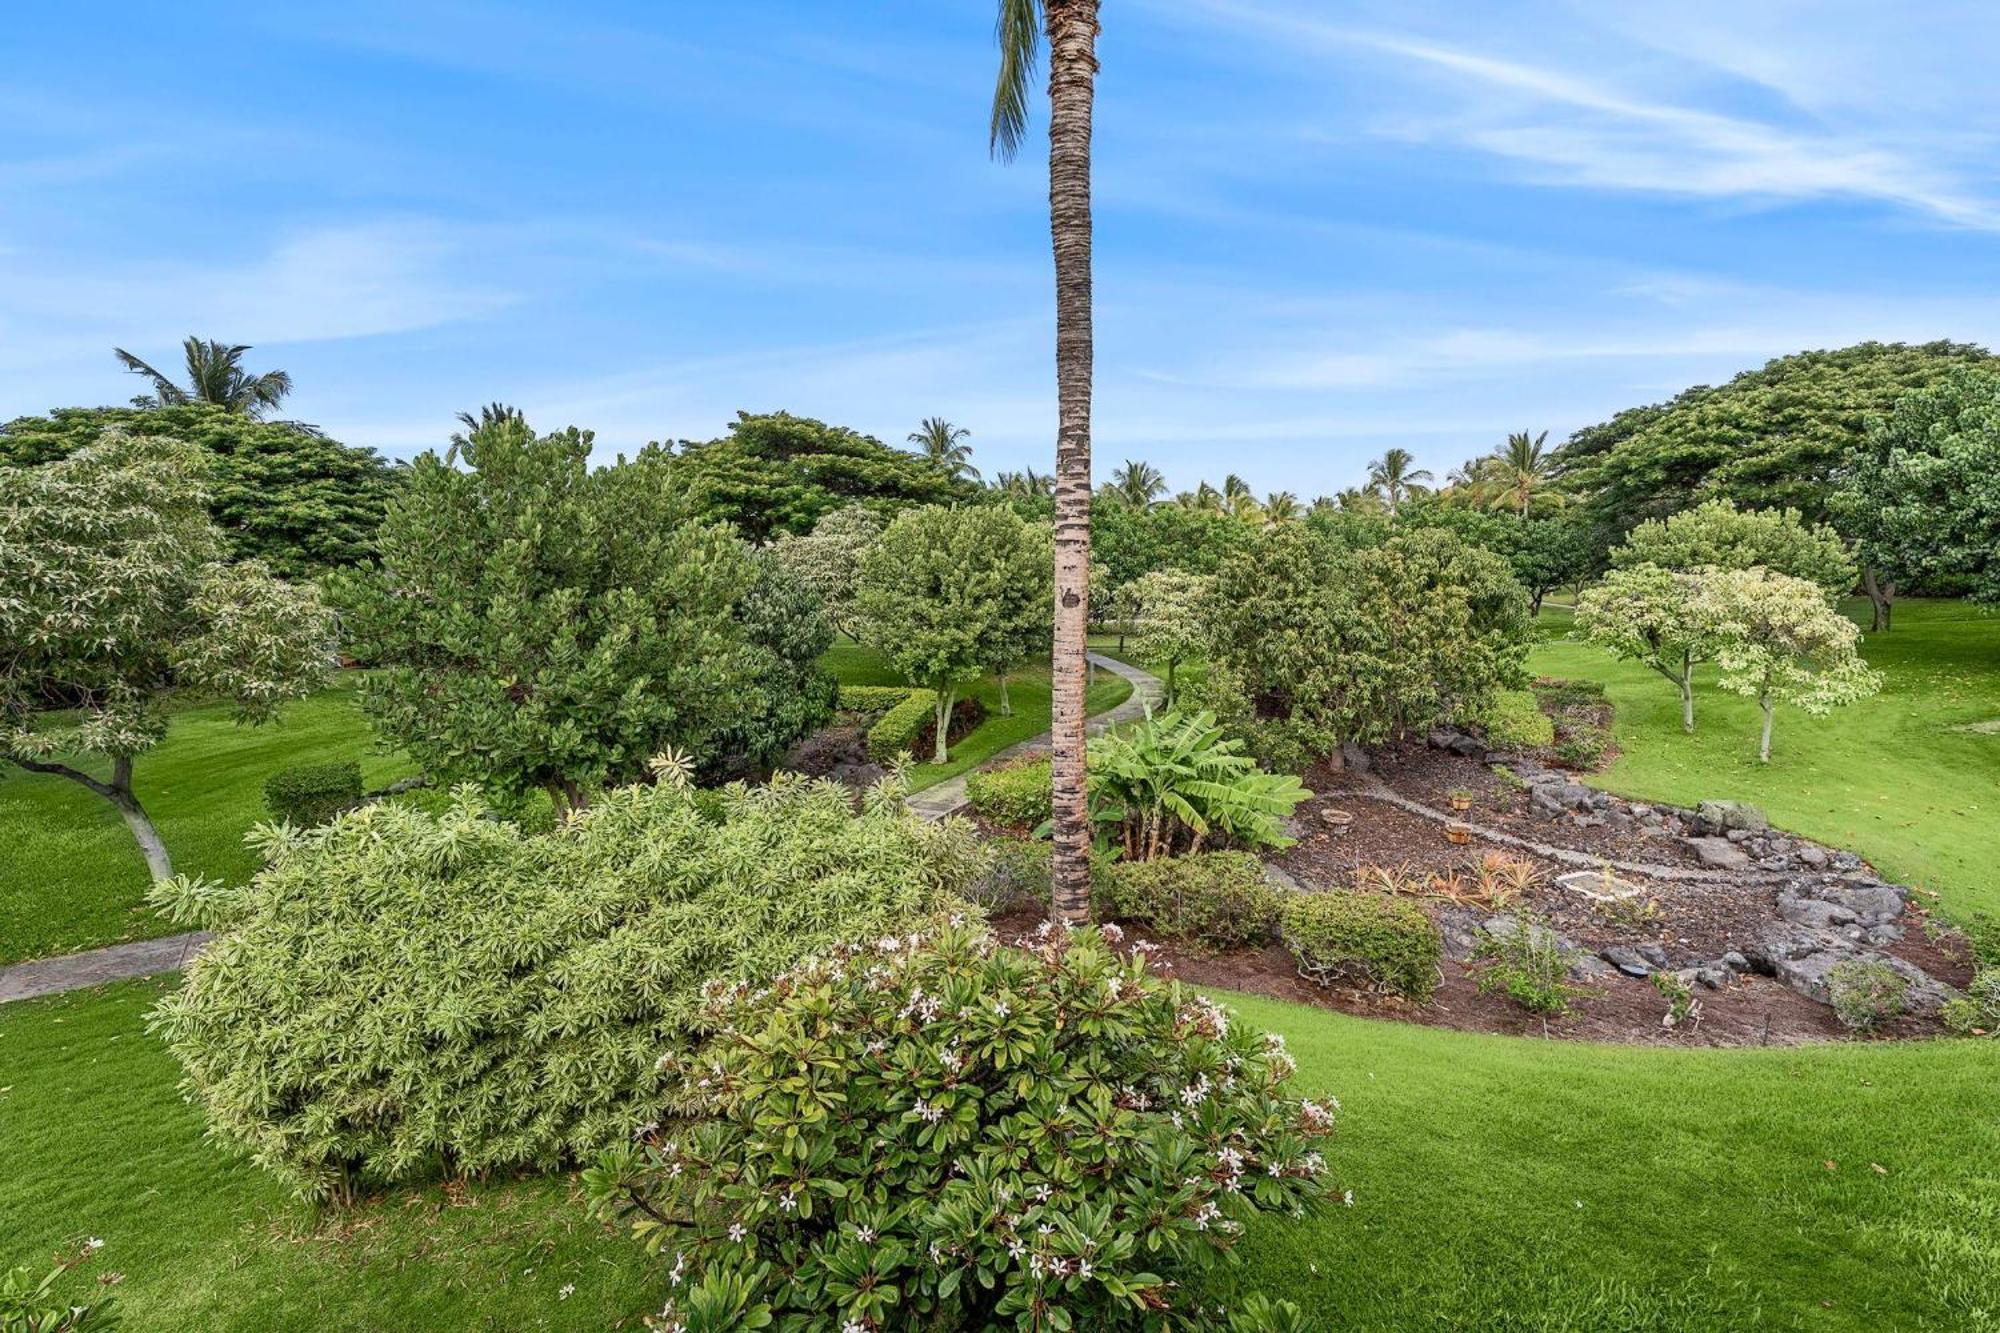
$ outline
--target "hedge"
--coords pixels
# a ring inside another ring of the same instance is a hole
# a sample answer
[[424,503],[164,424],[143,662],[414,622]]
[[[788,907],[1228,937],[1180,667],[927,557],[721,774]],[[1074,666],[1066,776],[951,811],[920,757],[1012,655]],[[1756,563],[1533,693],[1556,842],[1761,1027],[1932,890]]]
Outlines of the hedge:
[[1052,781],[1050,760],[1025,760],[991,769],[976,771],[968,778],[966,792],[969,806],[977,813],[998,823],[1034,830],[1052,817]]
[[839,687],[836,707],[841,712],[876,720],[897,705],[905,701],[913,692],[909,686],[852,686],[843,684]]
[[901,753],[918,754],[920,737],[934,722],[937,695],[930,689],[903,690],[903,698],[883,713],[867,733],[867,748],[871,758],[883,763],[891,762]]
[[1377,988],[1424,1002],[1435,993],[1442,948],[1438,931],[1421,907],[1411,901],[1367,892],[1334,890],[1293,895],[1283,906],[1282,921],[1283,939],[1295,958],[1301,975],[1324,986],[1340,979],[1366,978]]
[[1542,710],[1535,693],[1528,690],[1501,690],[1496,693],[1490,705],[1483,711],[1478,720],[1491,746],[1503,750],[1538,749],[1552,744],[1555,737],[1553,720]]
[[1275,937],[1285,893],[1265,880],[1261,862],[1251,854],[1231,851],[1114,863],[1095,893],[1100,915],[1150,926],[1163,935],[1218,949],[1263,945]]
[[362,773],[357,761],[291,766],[273,773],[264,784],[265,803],[274,818],[301,828],[317,827],[360,803],[363,795]]

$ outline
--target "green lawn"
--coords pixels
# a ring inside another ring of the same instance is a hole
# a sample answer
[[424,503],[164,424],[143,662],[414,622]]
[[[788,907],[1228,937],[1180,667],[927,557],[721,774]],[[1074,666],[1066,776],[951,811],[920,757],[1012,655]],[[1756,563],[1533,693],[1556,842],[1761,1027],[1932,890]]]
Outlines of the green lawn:
[[[166,740],[135,763],[135,790],[161,830],[177,871],[239,882],[255,870],[255,858],[241,842],[246,829],[264,818],[263,781],[275,770],[299,763],[359,760],[367,782],[376,786],[411,772],[407,760],[377,752],[347,688],[336,688],[285,707],[276,722],[256,728],[235,723],[226,704],[200,704],[175,711]],[[70,781],[0,765],[0,964],[174,932],[175,928],[142,907],[147,871],[130,833],[109,802]]]
[[[1049,671],[1038,667],[1024,670],[1008,679],[1012,716],[999,714],[999,688],[989,677],[967,687],[966,694],[981,701],[987,709],[986,721],[951,748],[947,764],[919,764],[910,771],[911,789],[921,790],[978,766],[1002,749],[1047,731],[1050,725],[1050,696]],[[907,685],[879,651],[843,638],[822,659],[822,665],[845,685]],[[1131,683],[1109,672],[1099,671],[1086,699],[1091,715],[1116,706],[1131,695]]]
[[[1697,733],[1682,733],[1675,690],[1657,675],[1580,642],[1555,640],[1536,647],[1529,664],[1538,673],[1603,680],[1616,707],[1617,762],[1592,781],[1627,795],[1685,804],[1716,796],[1756,802],[1782,827],[1861,853],[1892,877],[1938,891],[1947,915],[2000,910],[2000,874],[1993,857],[1995,829],[2000,829],[2000,733],[1963,730],[1969,724],[2000,720],[2000,614],[1957,601],[1909,601],[1898,607],[1893,631],[1867,636],[1863,654],[1887,677],[1881,694],[1817,719],[1780,707],[1769,766],[1756,762],[1758,715],[1754,701],[1717,690],[1711,667],[1697,684]],[[1866,617],[1864,603],[1849,612]]]
[[[1355,1203],[1297,1227],[1254,1227],[1245,1251],[1254,1284],[1299,1302],[1323,1329],[1717,1330],[1742,1328],[1968,1330],[2000,1328],[2000,1134],[1991,1093],[2000,1074],[2000,1043],[1970,1041],[1731,1052],[1619,1048],[1458,1034],[1229,996],[1245,1019],[1287,1033],[1306,1090],[1337,1095],[1345,1106],[1329,1164]],[[258,1173],[202,1139],[198,1113],[178,1098],[174,1063],[141,1029],[141,1017],[164,983],[129,983],[96,992],[0,1007],[0,1140],[9,1150],[0,1181],[0,1264],[24,1262],[93,1234],[107,1243],[92,1271],[124,1273],[116,1290],[132,1330],[625,1329],[660,1299],[659,1270],[584,1219],[563,1179],[406,1193],[319,1224]]]

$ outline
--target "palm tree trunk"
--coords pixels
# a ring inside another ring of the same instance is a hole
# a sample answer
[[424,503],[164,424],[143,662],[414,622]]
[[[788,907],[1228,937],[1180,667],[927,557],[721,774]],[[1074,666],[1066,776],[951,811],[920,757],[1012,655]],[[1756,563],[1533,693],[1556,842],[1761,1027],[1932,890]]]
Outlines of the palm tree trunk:
[[1091,142],[1099,0],[1048,0],[1045,10],[1050,59],[1050,214],[1056,285],[1057,441],[1054,554],[1055,615],[1052,666],[1052,916],[1060,920],[1084,922],[1090,915],[1089,836],[1085,744],[1091,475],[1090,434],[1093,365],[1092,295]]

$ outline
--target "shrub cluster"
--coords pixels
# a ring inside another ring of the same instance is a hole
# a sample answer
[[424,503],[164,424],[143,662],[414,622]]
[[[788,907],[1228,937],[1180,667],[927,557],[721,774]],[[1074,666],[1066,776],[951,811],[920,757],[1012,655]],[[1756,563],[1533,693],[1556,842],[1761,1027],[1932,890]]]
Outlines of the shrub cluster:
[[1550,745],[1555,737],[1553,720],[1541,709],[1538,699],[1531,690],[1497,690],[1491,701],[1477,718],[1493,748],[1505,750],[1521,750],[1538,749]]
[[1005,837],[987,842],[988,859],[985,867],[965,892],[968,900],[992,916],[1030,907],[1048,908],[1051,897],[1052,875],[1052,844],[1046,840]]
[[1126,728],[1094,736],[1088,747],[1090,797],[1094,821],[1111,826],[1126,859],[1139,860],[1221,846],[1282,847],[1291,845],[1284,823],[1299,804],[1312,795],[1293,775],[1262,772],[1239,739],[1228,736],[1209,712],[1184,713],[1176,709]]
[[1094,894],[1100,915],[1149,926],[1163,935],[1220,950],[1267,943],[1276,937],[1284,894],[1265,879],[1260,860],[1243,852],[1219,852],[1162,858],[1146,862],[1120,861],[1112,864]]
[[1884,1023],[1902,1014],[1907,1008],[1909,981],[1887,963],[1850,960],[1835,965],[1827,971],[1826,980],[1829,1001],[1842,1024],[1852,1030],[1864,1034],[1872,1032]]
[[[671,1269],[662,1325],[692,1333],[747,1328],[1105,1329],[1200,1325],[1202,1314],[1172,1278],[1229,1252],[1252,1215],[1316,1207],[1327,1194],[1319,1145],[1332,1129],[1332,1107],[1293,1098],[1285,1086],[1294,1066],[1280,1039],[1243,1028],[1212,1001],[1150,977],[1143,950],[1118,951],[1119,932],[1047,928],[1017,949],[998,947],[987,932],[953,924],[931,937],[891,938],[809,962],[767,988],[717,987],[706,1023],[720,1035],[694,1061],[666,1060],[684,1079],[664,1122],[603,1156],[584,1184],[599,1213],[629,1220],[637,1237]],[[1296,1313],[1267,1309],[1252,1327],[1296,1327]]]
[[1024,761],[975,772],[967,779],[966,794],[968,803],[974,811],[997,823],[1033,829],[1048,821],[1052,815],[1051,761],[1044,759]]
[[2000,967],[1990,967],[1976,973],[1963,995],[1946,1002],[1942,1010],[1942,1018],[1949,1029],[1960,1035],[2000,1035]]
[[892,708],[906,701],[912,691],[906,686],[859,686],[842,683],[838,688],[836,707],[840,712],[871,721],[878,719]]
[[407,1179],[441,1167],[473,1170],[574,1161],[624,1137],[660,1097],[656,1058],[702,1039],[700,988],[711,979],[763,981],[839,941],[901,928],[951,907],[985,858],[964,821],[925,822],[904,809],[896,780],[869,789],[858,813],[846,788],[782,775],[765,788],[692,789],[671,769],[658,785],[615,789],[542,836],[493,819],[469,789],[435,815],[396,805],[368,805],[314,831],[272,826],[261,834],[268,865],[245,887],[170,880],[154,896],[172,914],[220,932],[153,1016],[219,1136],[235,1140],[311,1198],[350,1194],[354,1187]]
[[1442,948],[1437,930],[1420,906],[1413,902],[1367,892],[1337,890],[1293,895],[1284,902],[1281,933],[1302,975],[1324,986],[1340,979],[1365,978],[1377,988],[1426,1003],[1436,991]]
[[1511,929],[1492,931],[1481,940],[1475,955],[1484,964],[1475,983],[1482,994],[1498,992],[1544,1020],[1567,1013],[1573,1001],[1585,992],[1570,981],[1568,972],[1573,955],[1546,921],[1528,911],[1514,916]]
[[359,804],[364,793],[359,762],[349,761],[288,767],[273,774],[266,780],[264,790],[266,806],[274,818],[301,828],[314,828]]
[[936,704],[935,692],[925,689],[902,690],[902,699],[885,710],[868,731],[866,741],[870,757],[886,764],[904,753],[916,754],[922,734],[934,723]]

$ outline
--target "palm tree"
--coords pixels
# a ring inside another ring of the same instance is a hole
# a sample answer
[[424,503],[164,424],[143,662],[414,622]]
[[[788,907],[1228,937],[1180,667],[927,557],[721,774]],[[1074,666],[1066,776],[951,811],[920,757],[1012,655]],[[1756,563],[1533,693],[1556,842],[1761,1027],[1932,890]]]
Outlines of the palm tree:
[[1350,488],[1342,489],[1336,498],[1340,510],[1347,513],[1368,514],[1380,514],[1385,510],[1381,495],[1372,488]]
[[1544,452],[1547,430],[1531,437],[1526,431],[1511,432],[1505,444],[1483,460],[1485,473],[1492,488],[1491,503],[1513,506],[1521,516],[1526,516],[1537,497],[1554,494],[1545,490],[1553,470],[1553,456]]
[[1185,491],[1175,494],[1174,503],[1181,508],[1197,512],[1220,513],[1226,508],[1222,493],[1203,480],[1194,491]]
[[922,455],[954,477],[964,476],[977,481],[980,477],[980,471],[970,463],[971,447],[962,442],[972,434],[968,429],[956,426],[940,416],[924,418],[918,430],[909,434],[907,440],[917,445]]
[[229,345],[190,336],[182,343],[188,384],[185,388],[143,360],[120,347],[113,352],[128,371],[150,378],[154,393],[134,398],[135,405],[149,407],[202,402],[220,405],[233,412],[257,418],[277,406],[293,387],[290,375],[282,370],[252,376],[240,364],[250,345]]
[[1267,520],[1274,524],[1294,521],[1302,517],[1303,511],[1297,496],[1290,491],[1279,491],[1268,494],[1262,504],[1263,513]]
[[1146,509],[1167,489],[1163,473],[1148,463],[1129,460],[1113,471],[1109,491],[1128,506],[1135,509]]
[[1006,161],[1013,159],[1026,133],[1030,82],[1045,36],[1049,53],[1050,222],[1055,272],[1057,409],[1058,413],[1054,540],[1054,618],[1051,713],[1053,836],[1051,912],[1058,919],[1081,922],[1089,917],[1092,832],[1087,805],[1085,743],[1091,480],[1090,439],[1093,364],[1092,295],[1091,142],[1100,0],[998,0],[996,34],[1001,57],[990,123],[989,150]]
[[1414,456],[1401,447],[1390,447],[1381,458],[1369,463],[1368,487],[1381,495],[1390,514],[1394,514],[1403,500],[1423,493],[1427,489],[1418,483],[1433,480],[1432,474],[1428,470],[1413,468]]
[[1232,473],[1225,477],[1222,493],[1225,508],[1235,514],[1242,514],[1246,507],[1255,504],[1254,494],[1246,481],[1238,475]]
[[1006,495],[1029,498],[1047,497],[1053,493],[1053,477],[1048,474],[1040,474],[1031,467],[1019,472],[1003,471],[997,474],[994,484],[995,489]]
[[453,432],[450,438],[452,444],[462,449],[468,444],[469,436],[482,430],[510,422],[525,424],[524,414],[516,407],[496,401],[481,407],[477,416],[470,412],[459,412],[457,418],[464,430]]

